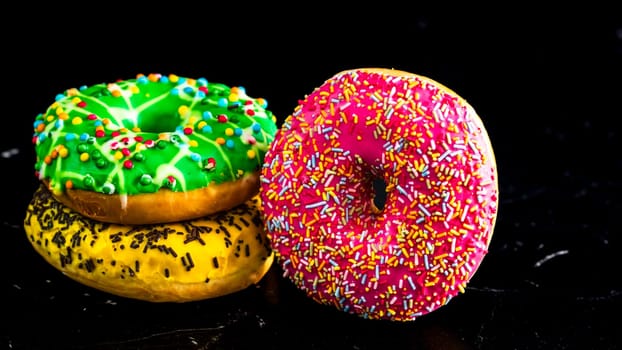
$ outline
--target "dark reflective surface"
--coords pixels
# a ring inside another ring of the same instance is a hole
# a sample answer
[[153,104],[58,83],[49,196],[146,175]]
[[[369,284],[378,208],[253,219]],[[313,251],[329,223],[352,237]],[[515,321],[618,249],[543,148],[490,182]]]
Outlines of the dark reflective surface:
[[[515,19],[458,16],[422,15],[410,21],[397,21],[382,34],[391,50],[380,55],[369,40],[355,39],[329,42],[308,39],[285,49],[278,29],[262,34],[260,47],[231,44],[229,57],[206,56],[202,59],[158,60],[155,55],[97,61],[84,60],[79,68],[70,61],[52,62],[41,57],[55,52],[52,38],[38,39],[20,50],[9,50],[3,117],[5,137],[0,138],[0,172],[5,209],[1,211],[2,255],[0,347],[26,349],[132,349],[136,348],[219,349],[615,349],[622,348],[622,276],[619,262],[622,251],[620,226],[622,163],[619,120],[622,116],[622,22],[606,11],[594,16],[560,18],[519,16]],[[466,98],[481,115],[495,149],[500,178],[500,210],[490,251],[465,292],[440,309],[413,322],[397,323],[363,320],[313,303],[282,278],[276,265],[259,286],[226,297],[185,304],[153,304],[111,296],[73,282],[43,261],[31,247],[21,226],[27,204],[38,183],[33,175],[32,120],[52,102],[55,94],[70,87],[132,77],[137,73],[172,73],[245,86],[250,96],[263,97],[281,120],[294,109],[296,101],[337,71],[362,66],[392,67],[425,75],[442,82]],[[248,57],[253,49],[269,57],[263,62]],[[65,57],[83,57],[78,49]],[[322,55],[308,55],[314,46]],[[37,64],[25,63],[35,56]],[[248,59],[235,61],[230,56]]]

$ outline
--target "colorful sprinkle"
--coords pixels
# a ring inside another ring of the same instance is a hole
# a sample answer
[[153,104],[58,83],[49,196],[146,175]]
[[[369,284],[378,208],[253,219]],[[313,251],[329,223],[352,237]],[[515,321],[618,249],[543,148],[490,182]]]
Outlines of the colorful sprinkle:
[[[197,79],[153,73],[147,75],[138,73],[136,78],[70,89],[58,95],[46,111],[37,115],[33,124],[33,138],[38,160],[35,166],[35,176],[52,184],[56,193],[62,192],[65,179],[72,179],[74,188],[104,193],[129,194],[151,193],[163,187],[171,186],[183,192],[237,179],[241,174],[256,173],[258,161],[248,156],[249,152],[261,160],[276,131],[275,119],[271,112],[258,106],[257,100],[247,96],[244,89],[211,82],[204,78]],[[145,172],[157,179],[165,179],[168,174],[175,173],[179,181],[158,181],[147,186],[137,181]],[[211,157],[211,164],[219,164],[219,172],[205,172],[196,165]],[[243,101],[256,111],[252,117],[231,105]],[[104,188],[103,182],[85,185],[86,173],[94,179],[105,179],[115,191]],[[257,143],[242,142],[251,129]],[[73,168],[78,158],[80,162],[80,169]],[[231,102],[224,96],[231,96]],[[56,148],[59,144],[65,148]]]
[[[487,251],[496,217],[497,195],[496,167],[485,129],[476,113],[463,99],[426,78],[410,74],[400,75],[388,71],[355,70],[338,74],[327,81],[302,100],[285,122],[267,152],[262,170],[261,195],[268,235],[285,275],[314,300],[366,318],[409,321],[445,305],[453,296],[464,291],[464,286],[477,269]],[[380,178],[386,185],[386,202],[381,211],[373,205],[376,192],[371,183]],[[464,187],[461,179],[469,175],[469,188]]]

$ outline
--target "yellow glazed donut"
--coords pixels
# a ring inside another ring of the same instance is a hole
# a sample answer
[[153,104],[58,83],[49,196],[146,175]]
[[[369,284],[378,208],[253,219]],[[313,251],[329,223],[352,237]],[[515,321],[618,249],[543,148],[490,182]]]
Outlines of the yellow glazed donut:
[[35,118],[33,139],[36,152],[35,175],[51,190],[56,199],[87,217],[97,220],[125,224],[149,224],[193,219],[231,208],[244,202],[257,194],[259,186],[259,172],[264,154],[276,131],[275,118],[267,108],[266,99],[249,97],[242,86],[231,87],[202,78],[194,79],[175,75],[139,74],[133,79],[69,89],[59,95],[46,111]]
[[[330,78],[302,100],[277,133],[266,155],[261,180],[262,211],[272,246],[286,276],[298,287],[316,301],[365,318],[408,321],[437,309],[461,292],[478,268],[488,250],[497,214],[498,192],[496,164],[491,144],[481,119],[467,102],[450,89],[426,77],[391,69],[366,68],[344,71]],[[386,202],[382,208],[375,207],[373,182],[379,179],[386,185]]]
[[100,222],[86,217],[57,201],[42,184],[36,191],[27,209],[24,226],[28,238],[34,248],[46,261],[69,277],[85,285],[119,296],[154,302],[185,302],[217,297],[242,290],[260,281],[270,268],[273,260],[273,255],[260,218],[260,201],[258,195],[229,210],[193,220],[164,224],[128,225]]

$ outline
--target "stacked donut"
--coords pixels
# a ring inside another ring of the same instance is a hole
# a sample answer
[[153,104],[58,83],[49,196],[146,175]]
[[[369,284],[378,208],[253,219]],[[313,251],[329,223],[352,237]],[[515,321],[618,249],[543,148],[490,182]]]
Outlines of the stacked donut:
[[[276,258],[286,277],[315,301],[365,318],[407,321],[436,310],[462,292],[479,267],[491,243],[498,207],[498,180],[494,154],[486,129],[474,109],[454,91],[431,79],[407,72],[377,67],[341,71],[304,97],[279,130],[263,99],[250,99],[242,88],[172,75],[139,75],[134,79],[67,90],[35,121],[33,141],[37,155],[35,170],[41,184],[28,208],[24,225],[31,243],[46,260],[73,279],[113,294],[151,301],[189,301],[229,294],[259,281]],[[377,206],[377,182],[384,182],[384,205]]]
[[[429,78],[399,70],[372,68],[347,70],[331,77],[305,97],[286,119],[266,154],[261,182],[261,195],[264,219],[272,246],[285,275],[299,288],[316,301],[365,318],[404,321],[413,320],[448,303],[451,298],[464,291],[467,283],[477,270],[490,244],[497,213],[498,198],[497,171],[492,147],[482,121],[471,106],[453,91]],[[372,184],[384,182],[386,198],[382,207],[376,205],[376,197],[381,194]]]
[[276,120],[263,98],[249,98],[244,88],[175,75],[139,74],[135,78],[69,89],[58,95],[46,111],[35,117],[32,141],[36,151],[35,174],[41,183],[27,209],[24,226],[29,241],[45,260],[71,278],[86,285],[120,296],[155,302],[183,302],[216,297],[242,290],[259,281],[272,264],[273,254],[260,215],[259,179],[265,153],[276,132]]

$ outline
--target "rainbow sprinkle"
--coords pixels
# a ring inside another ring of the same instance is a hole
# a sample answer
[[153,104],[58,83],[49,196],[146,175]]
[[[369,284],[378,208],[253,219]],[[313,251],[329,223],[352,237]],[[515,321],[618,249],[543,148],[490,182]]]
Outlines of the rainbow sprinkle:
[[[261,176],[261,194],[267,231],[285,276],[314,300],[369,319],[412,320],[447,304],[452,297],[462,292],[487,252],[496,218],[498,195],[496,165],[486,131],[476,113],[463,99],[434,81],[415,75],[400,76],[385,70],[351,70],[334,76],[307,96],[286,119],[267,152]],[[380,209],[374,206],[375,192],[371,182],[381,178],[386,185],[386,204]]]
[[276,131],[276,119],[272,112],[264,108],[267,104],[265,99],[256,99],[246,95],[245,88],[207,81],[204,77],[196,79],[154,73],[147,75],[137,73],[136,78],[69,89],[58,95],[45,112],[37,115],[33,124],[33,142],[36,152],[35,176],[44,181],[57,193],[62,193],[70,182],[73,188],[108,194],[133,195],[154,193],[165,187],[180,192],[203,188],[207,186],[236,180],[247,174],[256,173],[261,166],[264,154]]

